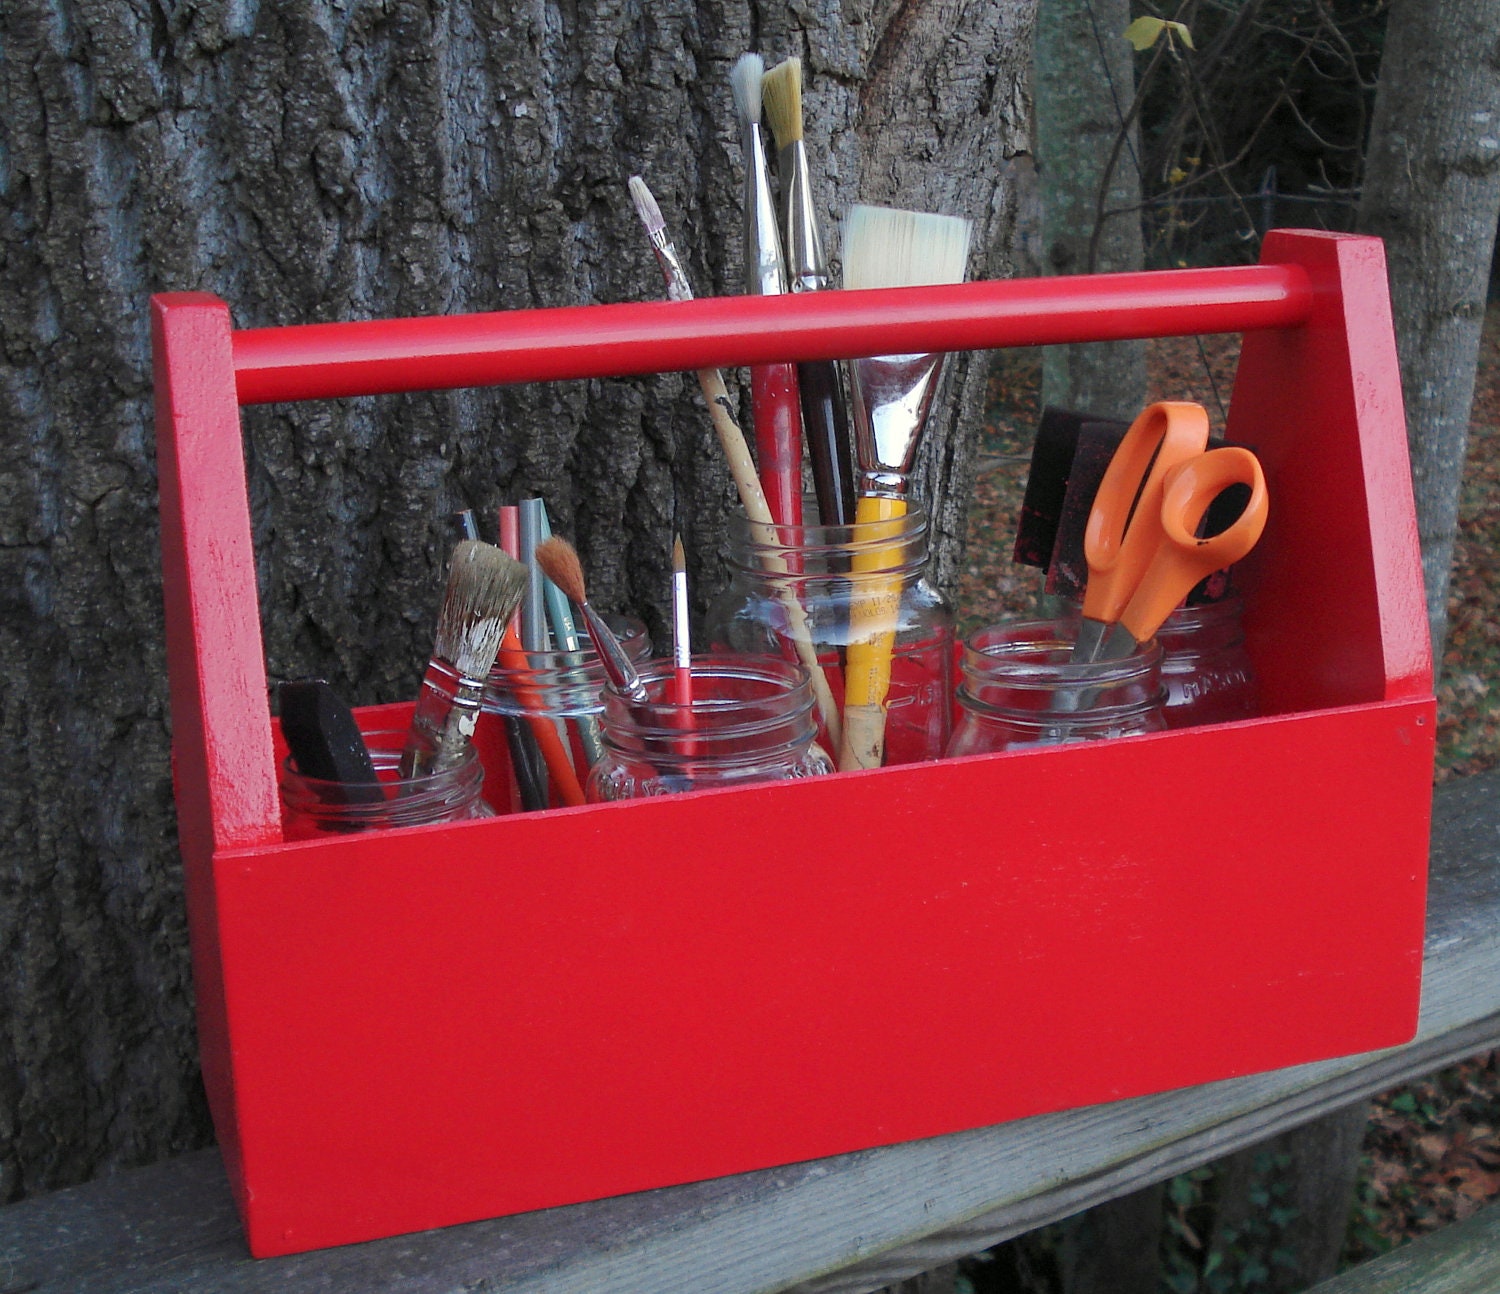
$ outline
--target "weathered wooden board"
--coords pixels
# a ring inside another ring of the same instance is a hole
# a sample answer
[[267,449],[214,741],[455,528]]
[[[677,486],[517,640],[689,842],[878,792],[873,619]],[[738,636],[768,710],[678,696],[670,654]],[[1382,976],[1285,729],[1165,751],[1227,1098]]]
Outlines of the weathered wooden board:
[[451,1294],[478,1289],[534,1294],[633,1294],[641,1290],[848,1292],[871,1290],[1196,1165],[1330,1110],[1500,1043],[1500,774],[1449,783],[1436,795],[1422,1021],[1418,1040],[1405,1047],[735,1177],[258,1263],[247,1257],[216,1152],[202,1152],[0,1209],[0,1294],[174,1294],[177,1290],[237,1294],[287,1290]]
[[1451,1224],[1432,1234],[1311,1288],[1306,1294],[1483,1294],[1500,1288],[1500,1206],[1492,1206],[1462,1222]]

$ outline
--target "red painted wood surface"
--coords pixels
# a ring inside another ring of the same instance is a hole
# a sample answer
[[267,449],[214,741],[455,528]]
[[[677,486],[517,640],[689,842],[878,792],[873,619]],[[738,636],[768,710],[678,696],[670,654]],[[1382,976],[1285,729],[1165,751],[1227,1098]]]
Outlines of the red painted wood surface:
[[1269,265],[1027,280],[984,281],[945,286],[520,310],[498,313],[305,325],[237,332],[234,341],[239,400],[242,404],[470,385],[612,376],[873,354],[942,351],[1294,326],[1305,320],[1312,305],[1312,288],[1300,265]]
[[[1133,276],[1123,315],[1074,313],[1075,300],[1122,301],[1119,278],[861,295],[861,315],[805,356],[896,350],[953,335],[1041,342],[1223,326],[1251,329],[1234,392],[1231,434],[1262,452],[1272,500],[1266,538],[1243,574],[1251,645],[1274,718],[1147,737],[948,761],[787,784],[282,844],[233,383],[241,400],[606,372],[659,324],[658,366],[766,358],[757,310],[736,299],[698,318],[639,306],[232,333],[222,304],[197,296],[156,300],[164,545],[178,786],[207,1084],[254,1253],[277,1254],[786,1162],[1405,1041],[1414,1031],[1418,999],[1434,713],[1400,399],[1379,243],[1347,236],[1279,233],[1266,241],[1267,267],[1216,273],[1239,294],[1231,304],[1181,300],[1178,275]],[[809,339],[800,312],[787,332]]]

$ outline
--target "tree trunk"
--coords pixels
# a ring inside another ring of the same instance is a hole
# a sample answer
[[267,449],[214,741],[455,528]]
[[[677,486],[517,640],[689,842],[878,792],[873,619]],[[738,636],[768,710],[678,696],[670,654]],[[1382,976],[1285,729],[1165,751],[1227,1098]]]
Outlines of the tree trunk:
[[1358,218],[1359,228],[1386,240],[1431,630],[1439,663],[1447,627],[1447,597],[1473,386],[1500,200],[1500,6],[1489,0],[1457,0],[1439,5],[1394,0],[1388,22]]
[[[632,172],[648,177],[703,295],[740,290],[740,156],[728,71],[744,50],[804,57],[808,138],[829,223],[855,197],[973,216],[976,275],[1005,276],[1014,233],[1016,156],[1027,151],[1032,0],[966,7],[955,0],[814,0],[795,6],[616,0],[584,5],[288,0],[167,6],[88,0],[8,0],[0,14],[0,254],[3,258],[0,496],[0,824],[10,845],[0,871],[0,950],[6,1047],[0,1054],[0,1201],[201,1144],[209,1135],[196,1073],[185,929],[171,803],[147,332],[148,293],[203,288],[226,297],[238,326],[659,298],[662,284],[625,190]],[[660,639],[673,528],[686,536],[700,608],[720,578],[724,517],[734,495],[691,377],[582,382],[248,409],[244,418],[270,677],[321,674],[356,703],[412,696],[430,645],[453,509],[473,506],[489,529],[497,505],[534,492],[546,496],[558,531],[577,539],[598,604],[645,614]],[[936,517],[940,577],[954,574],[985,374],[982,355],[952,365],[950,409],[936,419],[920,481]]]
[[[1038,9],[1036,43],[1037,157],[1041,193],[1044,253],[1047,272],[1057,274],[1141,270],[1143,263],[1138,132],[1133,121],[1125,128],[1134,95],[1133,51],[1122,35],[1131,20],[1129,0],[1049,0]],[[1139,412],[1147,395],[1144,341],[1049,346],[1044,350],[1042,404],[1129,420]]]

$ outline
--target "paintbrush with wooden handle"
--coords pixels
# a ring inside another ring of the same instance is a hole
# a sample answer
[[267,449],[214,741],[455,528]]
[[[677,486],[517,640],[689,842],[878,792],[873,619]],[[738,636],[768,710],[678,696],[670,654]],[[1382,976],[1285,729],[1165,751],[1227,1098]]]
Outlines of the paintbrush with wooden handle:
[[442,771],[460,761],[469,745],[479,716],[484,689],[498,650],[505,625],[517,607],[528,583],[528,569],[493,545],[474,540],[464,540],[454,547],[432,655],[424,679],[398,770],[403,778]]

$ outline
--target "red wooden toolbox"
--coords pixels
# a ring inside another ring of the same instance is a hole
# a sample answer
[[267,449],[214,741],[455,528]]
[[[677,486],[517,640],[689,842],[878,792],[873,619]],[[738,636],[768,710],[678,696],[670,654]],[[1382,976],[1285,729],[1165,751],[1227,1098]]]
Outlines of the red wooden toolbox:
[[[1419,995],[1435,702],[1382,246],[1364,237],[1277,232],[1258,266],[779,298],[722,299],[234,331],[225,304],[207,295],[166,295],[153,301],[163,543],[176,777],[205,1075],[224,1155],[255,1255],[286,1253],[753,1169],[1403,1042],[1415,1032]],[[618,375],[761,361],[1207,332],[1245,332],[1228,433],[1260,451],[1273,501],[1266,538],[1242,572],[1248,632],[1268,716],[1239,724],[739,789],[286,844],[281,835],[238,406],[430,387]]]

